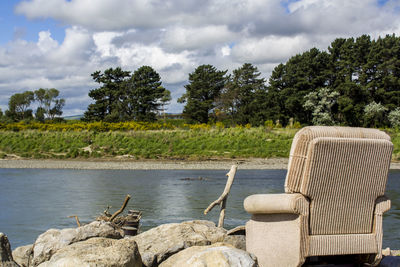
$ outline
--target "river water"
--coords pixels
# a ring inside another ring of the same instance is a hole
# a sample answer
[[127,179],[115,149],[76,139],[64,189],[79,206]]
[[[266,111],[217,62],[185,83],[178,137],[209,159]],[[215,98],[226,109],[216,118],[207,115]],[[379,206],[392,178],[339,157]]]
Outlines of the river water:
[[[23,245],[33,243],[38,235],[50,228],[57,228],[76,227],[75,220],[67,217],[71,215],[77,215],[82,222],[89,222],[102,213],[108,205],[112,205],[111,214],[120,207],[127,193],[132,196],[127,209],[137,209],[142,211],[141,227],[142,231],[161,224],[188,220],[199,219],[211,220],[217,222],[219,214],[218,205],[207,215],[203,215],[203,210],[222,193],[226,182],[226,171],[216,170],[88,170],[32,169],[0,169],[0,231],[8,235],[12,248]],[[237,174],[228,199],[225,222],[225,228],[229,229],[239,225],[243,225],[251,217],[243,210],[243,199],[249,195],[259,193],[282,193],[286,170],[238,170]],[[392,209],[384,216],[384,234],[383,247],[389,247],[400,250],[400,170],[392,170],[389,175],[386,193],[392,201]],[[204,179],[191,179],[200,177]]]

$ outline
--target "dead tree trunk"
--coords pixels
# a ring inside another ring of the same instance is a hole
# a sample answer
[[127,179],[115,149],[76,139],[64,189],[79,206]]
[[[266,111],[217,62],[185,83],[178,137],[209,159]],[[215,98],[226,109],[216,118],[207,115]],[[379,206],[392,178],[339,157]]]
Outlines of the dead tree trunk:
[[231,187],[233,183],[237,168],[237,165],[233,165],[230,170],[226,175],[227,176],[228,176],[227,182],[224,190],[220,197],[209,205],[204,211],[205,216],[212,208],[218,204],[220,204],[221,209],[220,210],[220,215],[218,223],[218,227],[223,227],[225,215],[226,203]]
[[121,208],[112,215],[109,219],[110,222],[112,222],[116,216],[117,216],[121,213],[122,213],[129,201],[131,197],[128,193],[128,196],[127,194],[123,204]]

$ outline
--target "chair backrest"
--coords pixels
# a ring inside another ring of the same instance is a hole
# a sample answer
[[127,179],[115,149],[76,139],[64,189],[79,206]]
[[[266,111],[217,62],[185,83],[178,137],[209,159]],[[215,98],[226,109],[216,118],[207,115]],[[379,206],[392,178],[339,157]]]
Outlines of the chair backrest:
[[285,183],[285,192],[301,193],[310,199],[310,215],[309,228],[311,235],[334,234],[352,234],[371,233],[373,224],[373,213],[376,198],[384,194],[393,146],[388,135],[381,131],[374,129],[339,127],[312,126],[303,128],[296,134],[292,144],[287,175]]

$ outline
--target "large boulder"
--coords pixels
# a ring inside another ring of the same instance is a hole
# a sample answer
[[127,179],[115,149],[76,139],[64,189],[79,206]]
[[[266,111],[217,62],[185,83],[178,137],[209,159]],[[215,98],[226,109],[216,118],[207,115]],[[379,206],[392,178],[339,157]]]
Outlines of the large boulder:
[[5,234],[0,232],[0,266],[9,267],[18,267],[18,266],[14,261],[12,256],[11,247],[8,238]]
[[45,261],[47,261],[60,249],[77,242],[86,240],[90,238],[97,237],[104,237],[109,238],[118,239],[122,238],[121,232],[114,228],[109,222],[99,221],[95,221],[91,223],[77,228],[68,228],[60,230],[56,229],[51,229],[40,235],[37,239],[34,244],[32,265],[36,266]]
[[29,244],[31,245],[22,246],[18,247],[12,251],[12,254],[14,261],[22,267],[27,267],[29,266],[30,258],[32,257],[33,251],[33,244]]
[[223,241],[226,235],[226,229],[216,227],[214,223],[209,221],[187,221],[189,222],[165,224],[151,229],[143,233],[133,237],[128,237],[125,239],[133,240],[137,243],[142,260],[144,265],[148,267],[153,266],[157,266],[170,256],[186,248],[193,246],[204,246]]
[[135,242],[128,241],[127,239],[122,239],[118,240],[98,237],[100,238],[92,238],[86,241],[78,242],[60,249],[52,256],[50,260],[40,264],[39,267],[69,267],[82,266],[89,267],[93,266],[100,267],[106,267],[110,266],[117,267],[141,267],[142,263],[138,248]]
[[162,267],[172,267],[176,266],[185,267],[193,266],[210,267],[216,266],[225,267],[254,267],[258,266],[257,262],[255,257],[245,251],[236,248],[228,244],[224,243],[217,243],[212,245],[206,246],[194,246],[186,249],[170,257],[159,266]]

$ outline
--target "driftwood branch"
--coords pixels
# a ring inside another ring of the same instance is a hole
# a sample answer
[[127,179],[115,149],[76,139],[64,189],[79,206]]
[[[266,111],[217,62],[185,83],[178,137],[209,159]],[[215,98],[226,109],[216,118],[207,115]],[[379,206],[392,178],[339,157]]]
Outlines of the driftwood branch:
[[107,206],[106,211],[105,209],[103,213],[108,217],[111,217],[113,215],[109,213],[109,209],[113,206]]
[[79,228],[81,225],[81,224],[77,215],[70,215],[72,216],[68,216],[68,218],[75,218],[76,222]]
[[219,198],[213,202],[204,210],[204,214],[206,214],[214,207],[218,204],[220,204],[221,209],[220,210],[220,215],[218,225],[218,227],[223,227],[224,220],[225,216],[226,203],[231,187],[233,183],[237,168],[237,165],[233,165],[230,170],[226,175],[228,178],[223,192]]
[[131,197],[129,194],[127,195],[126,196],[124,202],[120,209],[113,214],[109,219],[110,222],[112,222],[116,216],[117,216],[121,213],[122,213],[125,208],[127,205]]

